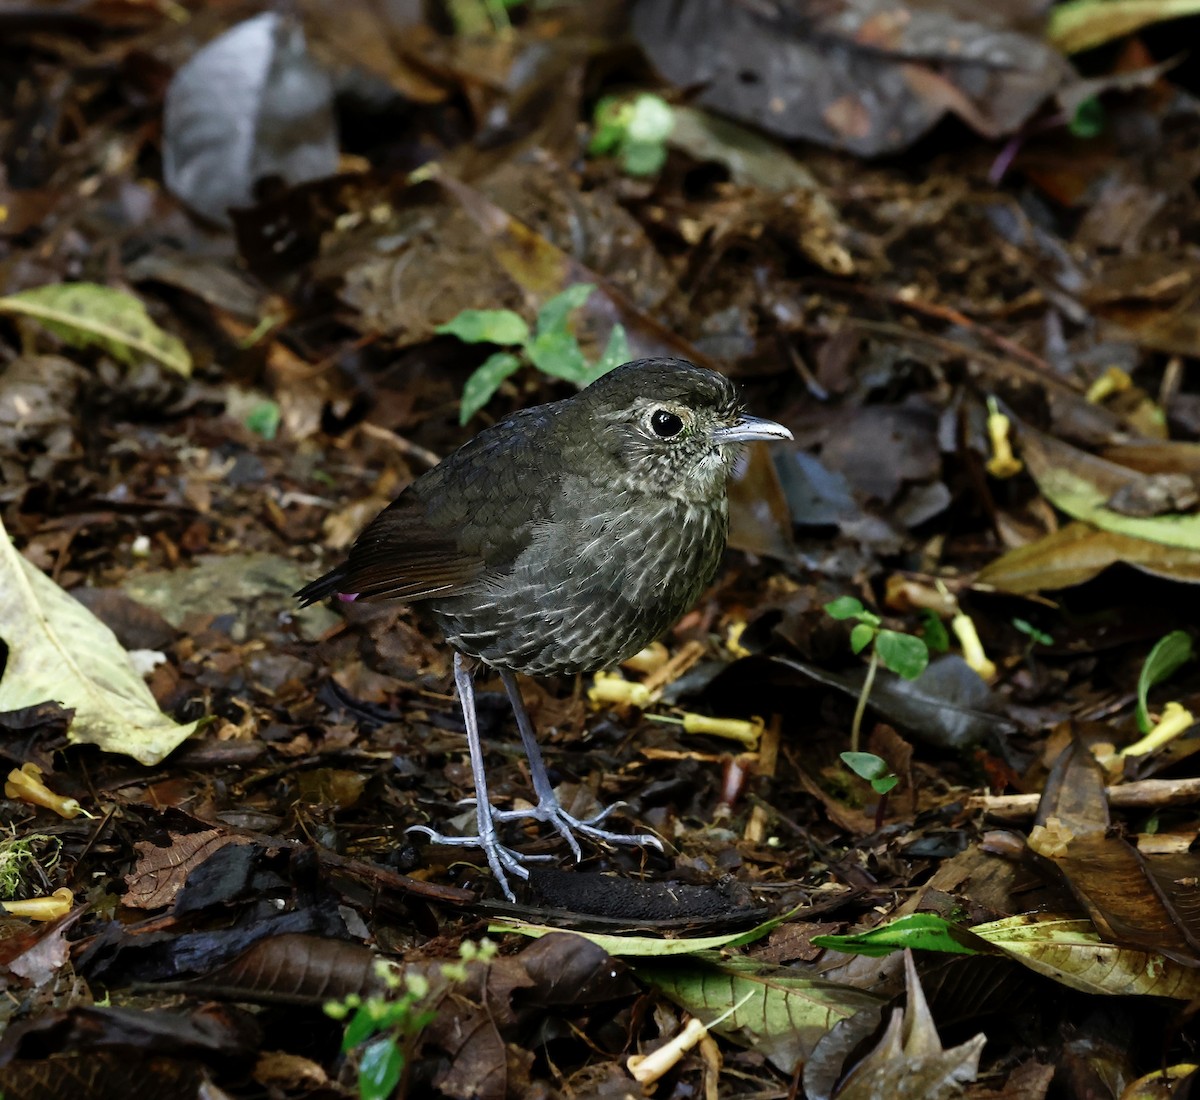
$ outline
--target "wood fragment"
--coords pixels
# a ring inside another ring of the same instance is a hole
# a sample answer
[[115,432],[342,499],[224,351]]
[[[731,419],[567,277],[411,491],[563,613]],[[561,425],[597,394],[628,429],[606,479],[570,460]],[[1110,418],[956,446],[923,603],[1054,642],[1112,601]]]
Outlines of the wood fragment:
[[[1105,792],[1111,806],[1115,808],[1149,808],[1182,805],[1200,801],[1200,777],[1167,780],[1155,779],[1137,781],[1106,787]],[[1033,816],[1037,811],[1041,796],[1037,794],[1001,795],[974,795],[965,802],[968,812],[982,812],[995,817],[1016,820]]]

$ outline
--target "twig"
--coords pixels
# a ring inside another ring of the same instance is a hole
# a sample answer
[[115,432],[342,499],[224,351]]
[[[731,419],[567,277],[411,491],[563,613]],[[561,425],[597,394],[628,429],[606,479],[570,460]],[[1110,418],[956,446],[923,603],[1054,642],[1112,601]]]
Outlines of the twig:
[[[1105,793],[1111,806],[1117,808],[1153,808],[1186,804],[1200,801],[1200,777],[1173,780],[1150,779],[1106,787]],[[1037,811],[1041,796],[1037,793],[1001,796],[979,795],[970,797],[966,804],[967,811],[981,811],[992,816],[1015,820],[1033,816]]]
[[389,444],[406,457],[412,458],[430,468],[437,466],[442,459],[437,454],[386,428],[364,421],[359,426],[361,431],[370,437]]

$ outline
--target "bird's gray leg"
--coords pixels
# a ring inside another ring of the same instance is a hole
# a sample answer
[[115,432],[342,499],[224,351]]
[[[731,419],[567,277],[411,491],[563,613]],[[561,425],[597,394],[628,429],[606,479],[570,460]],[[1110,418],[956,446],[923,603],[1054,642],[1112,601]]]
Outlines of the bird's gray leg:
[[662,845],[658,838],[649,834],[619,834],[595,827],[623,804],[618,802],[585,821],[575,818],[563,809],[553,789],[535,735],[532,723],[525,706],[514,673],[501,668],[500,675],[515,715],[524,750],[528,758],[537,806],[530,810],[492,811],[493,817],[501,821],[519,818],[531,818],[551,824],[567,842],[577,863],[582,855],[575,833],[608,843],[655,847],[661,851]]
[[524,879],[528,877],[528,872],[522,865],[522,861],[551,858],[544,856],[523,856],[503,846],[496,833],[495,820],[488,798],[484,760],[476,713],[472,677],[472,667],[468,660],[456,651],[454,659],[454,678],[463,713],[476,796],[477,835],[473,836],[457,836],[438,833],[427,826],[413,826],[408,831],[425,833],[431,842],[459,847],[477,847],[483,851],[494,875],[509,901],[515,903],[515,897],[508,883],[507,872]]

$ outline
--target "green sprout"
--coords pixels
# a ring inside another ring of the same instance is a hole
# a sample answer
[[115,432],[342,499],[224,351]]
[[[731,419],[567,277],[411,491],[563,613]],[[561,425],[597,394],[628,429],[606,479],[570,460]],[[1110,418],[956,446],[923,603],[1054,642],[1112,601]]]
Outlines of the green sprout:
[[935,653],[946,653],[949,649],[949,634],[940,616],[933,609],[925,608],[918,613],[921,622],[920,637],[925,643],[929,651]]
[[1148,707],[1148,695],[1151,688],[1167,679],[1182,665],[1194,656],[1192,637],[1184,631],[1176,630],[1162,637],[1152,648],[1143,665],[1138,681],[1136,715],[1137,724],[1141,733],[1147,734],[1154,726]]
[[1012,623],[1013,627],[1019,632],[1026,635],[1030,640],[1030,646],[1037,644],[1048,646],[1053,644],[1053,637],[1042,631],[1027,621],[1021,618],[1013,618]]
[[245,425],[248,429],[267,441],[273,441],[276,437],[281,419],[281,411],[279,405],[271,400],[265,400],[256,404],[245,417]]
[[899,777],[890,771],[887,761],[875,754],[866,752],[850,751],[840,753],[840,759],[852,772],[869,782],[872,787],[880,796],[876,811],[875,826],[877,830],[882,826],[886,810],[888,793],[899,783]]
[[1098,137],[1104,130],[1107,122],[1105,110],[1099,98],[1094,96],[1087,98],[1080,102],[1067,125],[1069,132],[1077,138],[1086,139]]
[[509,11],[520,6],[525,0],[449,0],[447,7],[456,34],[461,37],[480,37],[492,34],[506,36],[513,33]]
[[609,340],[599,360],[593,364],[588,362],[568,322],[571,313],[584,304],[595,288],[592,284],[575,284],[546,302],[540,309],[533,331],[519,314],[509,310],[465,310],[435,330],[438,334],[454,336],[466,343],[484,343],[510,347],[514,350],[498,351],[489,356],[466,381],[461,400],[460,423],[465,425],[475,413],[484,407],[504,381],[527,363],[548,375],[583,387],[629,358],[628,342],[624,328],[614,323]]
[[867,672],[859,696],[851,728],[851,751],[857,753],[860,745],[861,727],[866,705],[879,664],[908,680],[916,680],[927,667],[929,659],[929,646],[923,638],[883,628],[881,617],[867,610],[855,597],[843,596],[825,605],[824,611],[836,620],[857,620],[850,637],[851,650],[857,655],[870,647],[870,655]]
[[899,781],[899,777],[889,771],[887,762],[874,753],[849,751],[840,753],[840,758],[847,767],[861,778],[867,780],[878,794],[885,795],[893,789]]
[[467,980],[467,964],[474,961],[489,962],[499,950],[494,942],[483,938],[478,944],[465,940],[460,946],[460,959],[440,966],[442,986],[435,990],[427,976],[414,970],[403,972],[386,960],[376,962],[375,973],[386,989],[383,993],[364,998],[356,994],[324,1004],[324,1012],[334,1020],[347,1021],[341,1048],[346,1055],[357,1051],[359,1100],[389,1100],[399,1087],[421,1034],[437,1015],[434,1006],[449,985]]
[[629,176],[642,177],[657,175],[667,158],[666,141],[673,129],[675,122],[673,109],[663,98],[650,93],[640,93],[631,97],[606,96],[599,100],[594,111],[595,128],[587,150],[590,156],[613,155],[619,157],[623,169]]

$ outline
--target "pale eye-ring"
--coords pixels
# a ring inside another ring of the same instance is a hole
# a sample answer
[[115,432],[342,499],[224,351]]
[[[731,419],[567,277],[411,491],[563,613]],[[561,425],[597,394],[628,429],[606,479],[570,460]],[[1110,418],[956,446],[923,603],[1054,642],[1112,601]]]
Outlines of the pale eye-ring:
[[668,410],[659,408],[653,412],[650,419],[650,425],[655,434],[661,438],[668,439],[677,435],[684,429],[684,423],[681,417],[675,413]]

